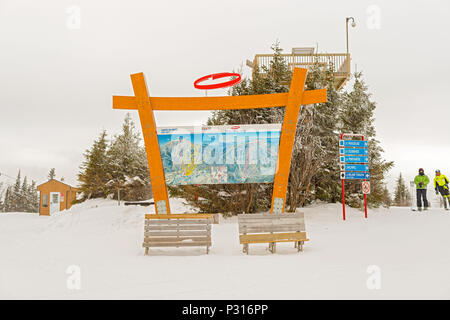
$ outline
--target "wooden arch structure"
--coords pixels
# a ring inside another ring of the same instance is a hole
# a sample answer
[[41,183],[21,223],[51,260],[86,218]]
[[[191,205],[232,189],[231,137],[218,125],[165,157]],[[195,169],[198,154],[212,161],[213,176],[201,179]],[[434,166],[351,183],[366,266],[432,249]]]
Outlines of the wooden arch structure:
[[135,96],[113,96],[113,108],[138,110],[143,134],[149,167],[151,182],[157,214],[171,214],[167,189],[157,135],[157,130],[153,110],[169,110],[173,111],[190,110],[248,109],[257,108],[286,107],[281,133],[279,150],[274,180],[274,185],[271,206],[271,213],[280,213],[284,212],[287,189],[291,159],[299,113],[302,105],[326,102],[327,98],[326,89],[304,91],[307,70],[302,68],[295,68],[288,93],[256,95],[209,97],[149,97],[146,82],[143,73],[131,74],[131,80]]

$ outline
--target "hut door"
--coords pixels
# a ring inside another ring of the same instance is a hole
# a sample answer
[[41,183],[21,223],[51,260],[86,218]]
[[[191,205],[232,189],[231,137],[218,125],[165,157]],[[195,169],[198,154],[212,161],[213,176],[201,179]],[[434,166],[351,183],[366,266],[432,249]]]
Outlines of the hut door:
[[50,195],[50,214],[52,214],[60,211],[60,193],[58,192],[51,192]]

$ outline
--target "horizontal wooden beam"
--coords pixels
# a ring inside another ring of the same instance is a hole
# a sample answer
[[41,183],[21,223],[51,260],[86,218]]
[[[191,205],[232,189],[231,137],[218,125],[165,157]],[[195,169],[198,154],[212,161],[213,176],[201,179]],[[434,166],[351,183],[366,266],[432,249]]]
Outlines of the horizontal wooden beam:
[[[279,93],[275,94],[255,95],[232,96],[214,97],[148,97],[153,110],[171,110],[175,111],[186,110],[212,110],[235,109],[267,108],[274,107],[281,107],[287,104],[288,93]],[[309,104],[327,102],[326,89],[321,89],[317,90],[310,90],[304,92],[302,103],[304,105]],[[136,98],[132,96],[113,96],[113,109],[138,109]]]

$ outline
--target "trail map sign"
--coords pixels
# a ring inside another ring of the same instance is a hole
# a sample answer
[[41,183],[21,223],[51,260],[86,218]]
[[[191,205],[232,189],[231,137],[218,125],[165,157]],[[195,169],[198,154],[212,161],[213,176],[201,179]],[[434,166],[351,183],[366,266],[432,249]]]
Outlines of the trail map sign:
[[219,126],[185,127],[166,127],[157,129],[158,139],[164,170],[167,185],[210,184],[257,183],[268,183],[273,182],[277,162],[281,128],[281,124],[264,124],[262,125]]
[[134,92],[134,96],[113,96],[113,109],[131,109],[138,110],[148,159],[150,175],[156,209],[156,214],[171,214],[163,161],[158,138],[154,114],[154,110],[170,110],[174,111],[187,110],[210,110],[239,109],[285,107],[284,119],[282,124],[275,173],[273,178],[274,184],[271,206],[271,213],[280,213],[284,212],[288,180],[296,129],[301,105],[326,102],[327,98],[327,93],[326,89],[304,91],[307,70],[302,68],[294,68],[289,92],[272,94],[213,97],[149,97],[147,86],[143,73],[132,74],[131,79]]
[[[358,134],[349,134],[343,133],[339,142],[339,151],[340,167],[341,171],[340,175],[342,186],[343,221],[345,218],[345,180],[363,180],[362,189],[364,195],[365,211],[365,218],[367,218],[367,194],[370,193],[370,183],[365,180],[370,180],[368,152],[368,141],[364,139],[364,135]],[[344,140],[344,136],[356,137],[360,137],[362,140]]]

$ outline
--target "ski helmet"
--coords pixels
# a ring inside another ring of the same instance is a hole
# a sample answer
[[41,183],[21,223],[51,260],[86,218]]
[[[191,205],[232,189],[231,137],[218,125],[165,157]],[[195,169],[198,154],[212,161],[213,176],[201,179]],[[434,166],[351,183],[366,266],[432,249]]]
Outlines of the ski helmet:
[[440,175],[440,170],[438,168],[435,172],[437,175],[439,173]]
[[419,168],[418,172],[419,170],[419,174],[420,172],[424,172],[424,169],[423,168]]

